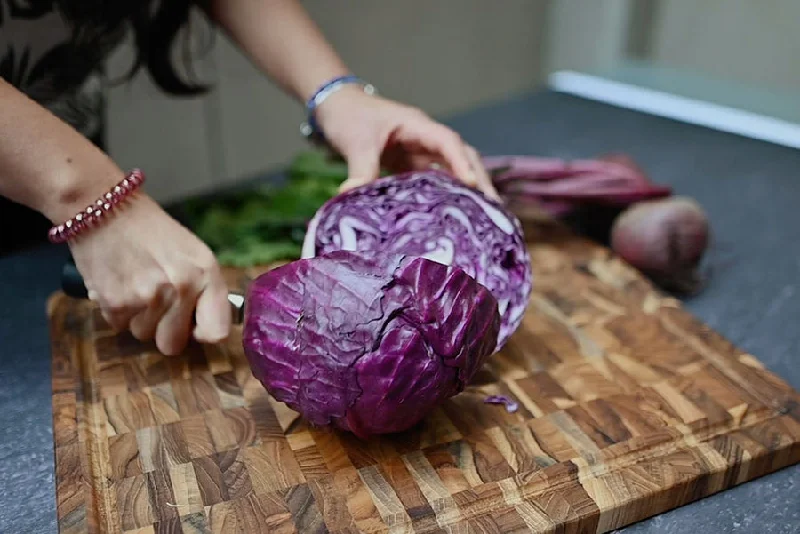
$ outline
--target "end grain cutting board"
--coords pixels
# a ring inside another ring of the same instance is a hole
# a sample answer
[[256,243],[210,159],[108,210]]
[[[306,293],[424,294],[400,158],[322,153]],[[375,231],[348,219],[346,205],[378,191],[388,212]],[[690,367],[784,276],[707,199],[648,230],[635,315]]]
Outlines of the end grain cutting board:
[[[695,319],[608,252],[550,222],[526,229],[533,259],[535,290],[525,322],[508,346],[491,360],[474,385],[439,409],[419,427],[402,435],[363,442],[351,436],[310,429],[295,413],[271,399],[250,372],[240,347],[240,332],[222,346],[191,346],[181,357],[162,357],[152,346],[111,332],[91,305],[56,293],[49,302],[53,348],[53,394],[58,520],[61,533],[84,532],[249,532],[604,532],[665,511],[800,461],[800,396],[750,356]],[[483,404],[488,394],[505,394],[519,401],[521,410],[510,415],[502,406]]]

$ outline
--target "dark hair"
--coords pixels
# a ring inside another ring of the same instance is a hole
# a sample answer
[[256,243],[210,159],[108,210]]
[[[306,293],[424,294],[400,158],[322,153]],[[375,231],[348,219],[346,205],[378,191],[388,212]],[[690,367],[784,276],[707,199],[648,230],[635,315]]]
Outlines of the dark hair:
[[[181,96],[190,96],[204,93],[207,89],[206,85],[193,81],[194,75],[191,67],[192,45],[191,39],[197,35],[190,26],[193,11],[204,20],[204,13],[200,8],[209,0],[57,0],[61,12],[76,25],[75,36],[84,45],[83,50],[94,56],[105,51],[102,45],[105,39],[117,43],[127,30],[132,33],[136,53],[132,67],[122,79],[129,80],[141,69],[145,68],[156,85],[166,93]],[[180,75],[173,59],[176,42],[182,36],[181,48],[182,62],[188,76]],[[92,57],[86,61],[100,61],[101,57]],[[211,43],[210,39],[204,44],[207,50]],[[213,38],[213,32],[208,32],[209,37]]]
[[191,36],[190,19],[195,2],[191,0],[144,0],[141,7],[132,14],[130,21],[137,50],[136,60],[129,74],[131,78],[142,66],[146,67],[154,82],[165,92],[176,95],[196,95],[206,91],[207,86],[182,79],[173,64],[172,54],[176,40],[181,30],[185,30],[183,35],[182,50],[183,60],[191,79],[193,72],[191,66]]

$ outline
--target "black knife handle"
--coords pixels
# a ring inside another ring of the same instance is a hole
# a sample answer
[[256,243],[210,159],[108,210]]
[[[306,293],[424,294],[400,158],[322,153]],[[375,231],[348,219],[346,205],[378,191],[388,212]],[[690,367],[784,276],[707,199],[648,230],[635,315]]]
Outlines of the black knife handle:
[[88,292],[81,274],[73,261],[67,261],[62,268],[61,281],[61,286],[64,293],[73,298],[88,299]]

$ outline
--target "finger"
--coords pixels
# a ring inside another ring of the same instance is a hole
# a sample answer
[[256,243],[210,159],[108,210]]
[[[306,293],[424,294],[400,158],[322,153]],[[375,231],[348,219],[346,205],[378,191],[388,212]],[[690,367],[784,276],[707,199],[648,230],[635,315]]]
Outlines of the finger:
[[117,309],[112,310],[112,309],[103,307],[101,310],[101,315],[111,328],[116,332],[123,332],[128,331],[131,319],[134,315],[136,313],[132,310],[125,311]]
[[413,154],[408,157],[410,168],[414,170],[437,169],[445,169],[450,172],[454,172],[449,167],[449,165],[440,156],[432,154],[422,153],[417,154]]
[[155,339],[158,349],[166,355],[178,355],[186,346],[190,335],[192,319],[199,290],[195,287],[185,286],[179,288],[178,294],[171,302],[169,307],[160,319],[156,328]]
[[196,318],[196,326],[194,330],[194,336],[196,340],[206,343],[216,343],[226,338],[230,332],[231,320],[230,305],[227,300],[228,288],[218,268],[214,268],[209,275],[209,282],[198,298],[195,314]]
[[474,147],[465,144],[465,149],[476,177],[477,185],[478,189],[491,198],[500,202],[501,198],[493,184],[490,177],[483,164],[482,158],[478,152]]
[[455,132],[444,126],[431,121],[424,124],[417,132],[417,141],[427,149],[440,154],[452,170],[456,177],[466,184],[473,187],[477,186],[477,179],[473,171],[462,140]]
[[142,311],[135,315],[131,318],[129,327],[132,334],[135,338],[141,341],[146,341],[152,339],[155,335],[156,329],[159,322],[169,307],[171,300],[170,292],[165,285],[157,291],[149,305]]
[[376,148],[363,149],[347,156],[348,170],[348,178],[340,187],[340,191],[346,191],[368,183],[376,179],[380,173],[380,150]]
[[105,321],[111,328],[117,332],[127,331],[132,317],[144,307],[139,307],[123,304],[121,300],[112,302],[99,296],[97,292],[89,289],[87,297],[99,307],[102,316]]

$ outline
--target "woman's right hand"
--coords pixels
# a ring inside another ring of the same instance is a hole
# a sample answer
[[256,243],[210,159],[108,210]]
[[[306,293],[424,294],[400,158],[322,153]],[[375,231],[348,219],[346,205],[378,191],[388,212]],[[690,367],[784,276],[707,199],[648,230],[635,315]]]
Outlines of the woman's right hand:
[[[109,217],[70,243],[71,251],[92,299],[98,303],[104,316],[116,330],[129,330],[140,340],[154,339],[159,350],[170,356],[181,352],[192,334],[200,342],[217,342],[228,336],[231,319],[226,287],[214,255],[204,243],[173,219],[145,194],[140,191],[116,207]],[[125,174],[107,155],[46,109],[0,79],[0,194],[40,212],[55,224],[60,224],[85,208],[122,178]]]
[[[77,266],[84,279],[90,298],[98,304],[105,319],[118,331],[130,330],[134,337],[142,341],[154,339],[159,350],[167,355],[175,355],[183,351],[191,335],[200,342],[214,343],[225,339],[230,331],[231,317],[226,285],[213,253],[202,241],[172,218],[152,199],[140,192],[120,205],[104,223],[90,230],[69,245]],[[194,317],[197,326],[191,325]]]

